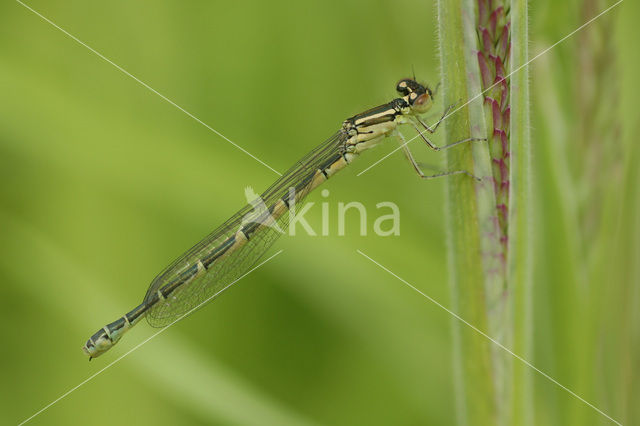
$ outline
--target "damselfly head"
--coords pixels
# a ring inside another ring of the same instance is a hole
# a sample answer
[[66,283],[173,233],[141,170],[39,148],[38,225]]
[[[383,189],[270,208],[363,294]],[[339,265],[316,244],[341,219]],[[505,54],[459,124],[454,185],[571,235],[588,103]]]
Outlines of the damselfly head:
[[402,79],[397,83],[396,88],[397,92],[401,94],[402,96],[406,96],[413,92],[422,92],[426,89],[419,83],[413,79]]
[[412,79],[404,79],[399,81],[396,87],[397,91],[406,98],[413,111],[418,114],[426,113],[431,107],[433,103],[433,93],[428,87],[424,86]]

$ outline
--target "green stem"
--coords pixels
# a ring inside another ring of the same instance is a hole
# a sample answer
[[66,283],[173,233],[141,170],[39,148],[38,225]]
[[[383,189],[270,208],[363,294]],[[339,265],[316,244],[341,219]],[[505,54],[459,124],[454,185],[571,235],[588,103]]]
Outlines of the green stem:
[[[450,179],[447,188],[447,207],[450,269],[453,307],[460,316],[504,345],[527,357],[531,351],[531,248],[529,208],[530,197],[529,168],[529,106],[528,75],[525,68],[512,76],[513,83],[507,74],[527,61],[527,13],[525,0],[502,1],[470,0],[440,0],[438,5],[444,105],[470,103],[445,122],[447,143],[473,136],[488,136],[488,141],[451,150],[447,156],[448,170],[471,170],[483,180],[479,183],[469,179]],[[510,355],[484,338],[456,323],[454,327],[454,357],[459,423],[467,425],[496,425],[529,424],[532,420],[530,372],[521,364],[515,364]],[[512,46],[511,20],[512,15],[514,29]]]
[[[487,313],[487,289],[494,289],[501,276],[490,265],[496,263],[497,235],[495,224],[495,196],[490,178],[491,170],[487,143],[477,142],[450,150],[447,154],[448,170],[467,170],[482,178],[482,182],[478,183],[466,176],[457,176],[448,180],[446,212],[449,241],[449,264],[453,311],[479,329],[490,333],[489,320]],[[494,382],[495,376],[494,365],[495,347],[483,336],[454,320],[454,363],[458,421],[462,425],[479,425],[496,424],[497,389],[503,388],[501,378]],[[440,45],[444,104],[461,106],[480,91],[479,71],[476,58],[470,53],[473,49],[469,47],[475,37],[473,33],[473,8],[470,0],[440,0],[438,4]],[[448,118],[444,123],[447,143],[485,134],[482,100],[478,98]]]
[[[532,359],[532,302],[532,246],[531,221],[530,145],[529,86],[528,68],[526,66],[511,76],[511,91],[510,158],[511,162],[510,179],[510,195],[508,239],[509,243],[508,262],[508,281],[514,308],[514,352],[527,359]],[[532,374],[530,368],[521,363],[515,363],[514,367],[513,384],[513,416],[514,424],[533,425]],[[511,29],[512,39],[511,64],[512,69],[516,69],[528,62],[528,17],[526,0],[511,0]]]

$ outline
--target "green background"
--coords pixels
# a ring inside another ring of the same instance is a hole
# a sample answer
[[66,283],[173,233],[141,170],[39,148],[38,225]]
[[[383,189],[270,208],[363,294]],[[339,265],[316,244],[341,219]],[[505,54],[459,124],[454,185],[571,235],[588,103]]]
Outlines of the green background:
[[[93,332],[138,304],[154,275],[243,205],[246,185],[260,192],[278,176],[18,3],[0,5],[0,285],[2,296],[0,319],[0,422],[21,422],[156,332],[143,322],[111,351],[89,364],[80,347]],[[283,237],[269,253],[284,252],[242,280],[217,301],[153,339],[35,418],[33,424],[371,424],[452,424],[456,415],[452,371],[451,316],[357,253],[358,248],[445,306],[449,306],[443,180],[420,181],[399,151],[358,178],[357,174],[397,146],[390,140],[324,185],[331,195],[311,194],[310,224],[321,230],[321,202],[329,202],[331,235]],[[434,86],[439,79],[435,5],[429,1],[217,2],[49,2],[34,0],[27,4],[280,172],[335,131],[344,118],[392,99],[396,80],[413,74]],[[606,47],[616,56],[612,73],[593,78],[614,100],[604,122],[615,120],[620,130],[613,141],[620,160],[599,175],[596,205],[605,211],[589,254],[570,255],[574,237],[571,197],[594,187],[574,169],[561,166],[587,157],[578,142],[576,127],[593,119],[579,114],[575,68],[585,40],[575,36],[532,64],[532,142],[534,197],[534,365],[620,421],[640,421],[638,388],[630,384],[638,379],[639,230],[637,77],[640,73],[637,25],[639,6],[629,0],[611,15]],[[557,2],[530,2],[530,49],[532,56],[585,22],[581,1]],[[605,418],[541,376],[534,375],[534,408],[540,424],[565,424],[571,411],[589,424],[608,424]],[[373,236],[377,202],[396,202],[401,212],[400,237]],[[346,236],[337,236],[337,202],[361,201],[368,209],[368,236],[359,236],[357,215],[348,216]],[[568,261],[580,273],[603,282],[596,297],[578,298],[568,289],[583,279],[568,273]],[[442,158],[417,141],[410,145],[415,155],[428,164],[442,164]],[[574,368],[585,351],[595,355],[589,365]],[[609,322],[580,321],[586,318],[609,318]]]

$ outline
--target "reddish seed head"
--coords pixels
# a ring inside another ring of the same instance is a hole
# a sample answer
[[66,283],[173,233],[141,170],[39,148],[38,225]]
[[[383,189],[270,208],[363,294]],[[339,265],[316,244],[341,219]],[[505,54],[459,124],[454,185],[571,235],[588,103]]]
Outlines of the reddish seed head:
[[485,88],[489,86],[492,79],[487,61],[485,57],[482,52],[478,52],[477,54],[480,71],[483,82],[483,85]]
[[491,52],[492,46],[493,45],[489,31],[485,28],[480,28],[482,40],[483,48],[484,52]]
[[495,129],[501,129],[502,127],[502,114],[500,110],[500,107],[497,101],[493,100],[491,100],[493,123],[494,130]]

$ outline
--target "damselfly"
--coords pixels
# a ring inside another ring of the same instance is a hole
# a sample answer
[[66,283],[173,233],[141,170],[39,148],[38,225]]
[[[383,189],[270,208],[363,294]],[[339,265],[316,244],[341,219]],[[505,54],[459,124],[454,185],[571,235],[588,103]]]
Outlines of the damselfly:
[[463,173],[472,176],[467,171],[455,171],[428,176],[423,173],[397,128],[402,124],[409,124],[417,131],[425,143],[434,150],[448,148],[478,138],[470,138],[441,147],[434,145],[423,133],[434,133],[451,108],[446,108],[440,120],[431,128],[420,117],[433,106],[433,91],[411,79],[402,79],[395,87],[400,96],[390,102],[373,108],[345,120],[340,130],[301,159],[261,195],[259,203],[265,207],[260,211],[255,209],[255,203],[248,204],[218,228],[176,260],[157,276],[150,285],[142,303],[116,321],[106,325],[89,338],[83,348],[89,359],[99,356],[117,343],[125,332],[145,317],[151,326],[164,327],[188,313],[194,308],[214,297],[240,277],[254,265],[281,234],[280,229],[287,226],[292,214],[292,204],[301,202],[307,194],[352,162],[364,151],[378,145],[388,136],[398,136],[402,142],[402,150],[420,177],[427,178]]

